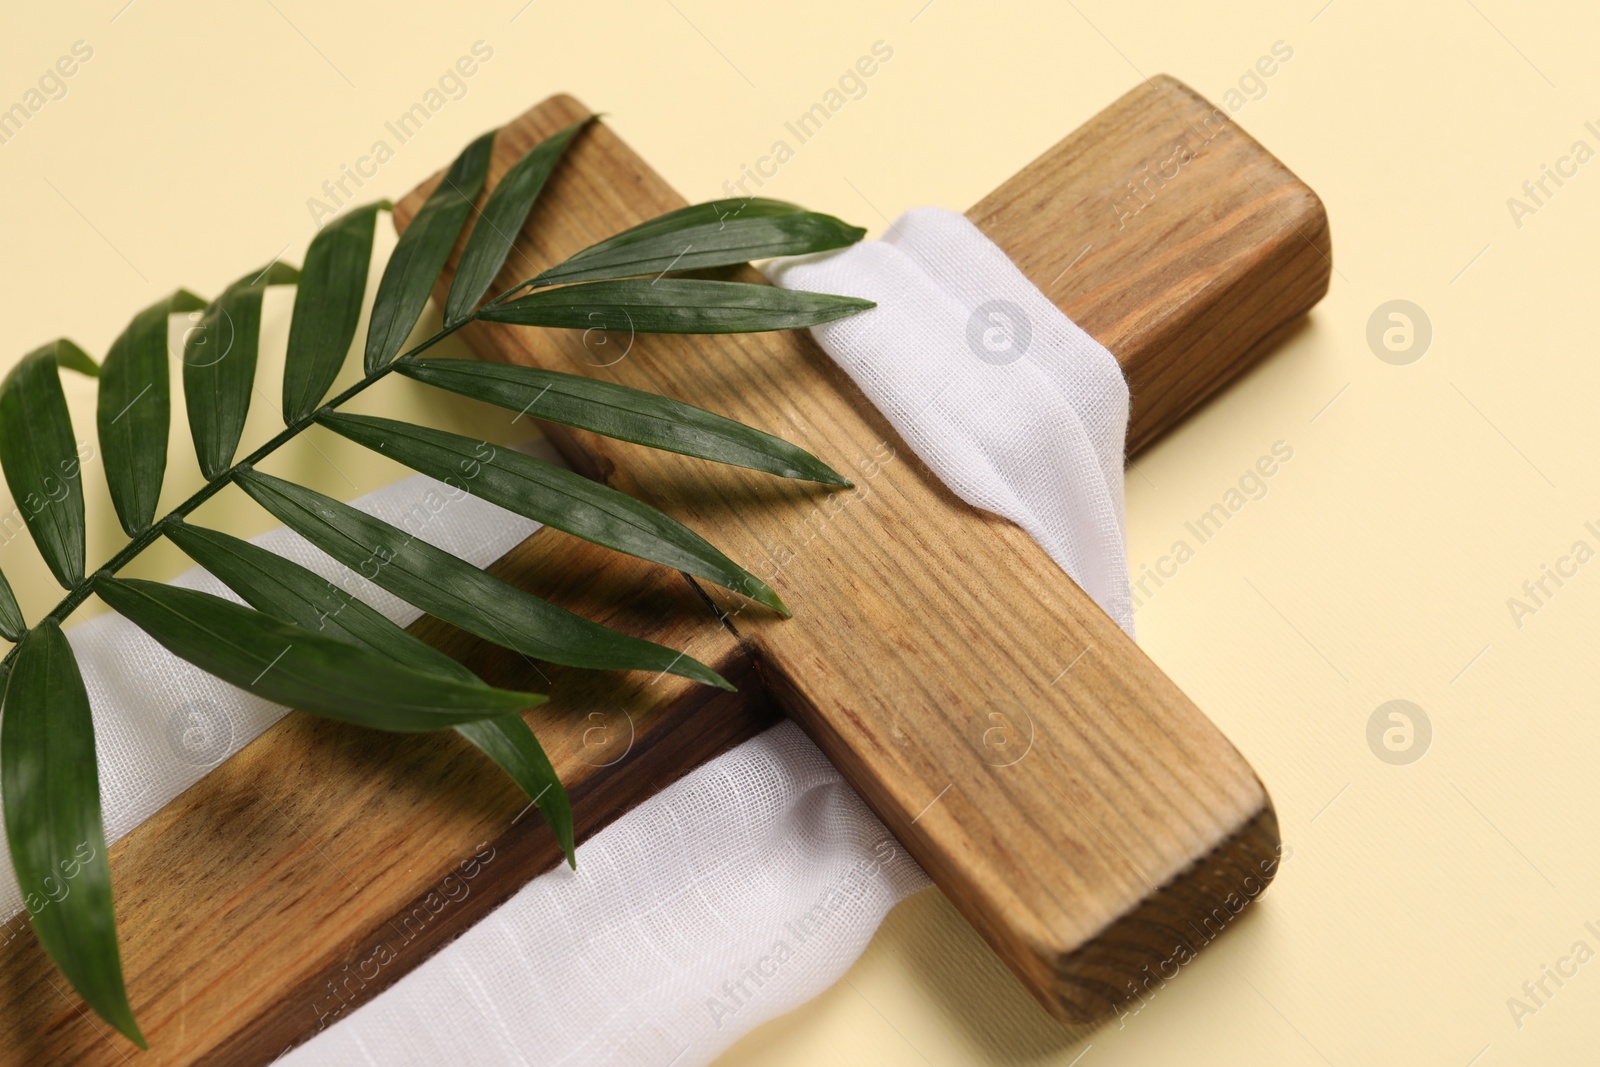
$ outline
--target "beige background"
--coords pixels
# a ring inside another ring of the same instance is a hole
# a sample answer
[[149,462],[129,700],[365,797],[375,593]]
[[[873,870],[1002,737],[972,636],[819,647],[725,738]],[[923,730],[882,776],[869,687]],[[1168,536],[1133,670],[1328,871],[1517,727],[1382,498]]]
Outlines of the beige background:
[[[1142,458],[1128,477],[1130,556],[1136,573],[1188,537],[1196,552],[1137,614],[1142,644],[1244,750],[1272,791],[1294,856],[1256,912],[1123,1024],[1075,1035],[1046,1020],[936,893],[903,904],[844,983],[742,1041],[723,1061],[745,1067],[809,1064],[1510,1064],[1591,1063],[1600,1029],[1600,963],[1588,962],[1518,1027],[1506,1001],[1600,928],[1595,637],[1600,634],[1600,564],[1583,567],[1517,627],[1506,601],[1566,554],[1600,512],[1593,429],[1600,374],[1593,338],[1600,162],[1582,167],[1517,226],[1506,201],[1581,140],[1600,150],[1600,111],[1592,49],[1600,19],[1585,5],[1478,0],[1007,4],[961,0],[731,5],[710,0],[352,5],[276,0],[231,4],[109,0],[11,14],[0,42],[0,106],[8,106],[79,39],[95,54],[0,152],[5,363],[64,331],[99,356],[134,311],[181,284],[207,295],[282,251],[296,263],[313,231],[307,204],[480,39],[494,56],[361,193],[399,196],[474,136],[558,89],[578,94],[692,200],[712,198],[880,39],[895,53],[855,99],[762,190],[881,228],[900,209],[928,203],[963,209],[1145,74],[1170,71],[1218,101],[1280,40],[1294,53],[1234,116],[1322,194],[1332,219],[1338,271],[1331,294],[1287,345]],[[1430,350],[1406,367],[1380,362],[1365,341],[1368,316],[1391,298],[1420,304],[1434,327]],[[1433,724],[1432,748],[1410,766],[1381,762],[1365,739],[1373,709],[1395,698],[1416,702]],[[395,476],[380,461],[319,438],[287,461],[321,487],[351,497]],[[1209,543],[1196,547],[1184,528],[1280,440],[1294,456]],[[35,614],[54,600],[23,537],[0,547],[0,561]],[[285,324],[271,313],[254,434],[271,429]],[[101,482],[89,481],[92,562],[118,543]],[[271,521],[225,496],[206,517],[249,533]],[[198,480],[179,419],[175,467],[174,499]],[[91,426],[87,383],[72,385],[80,433]],[[382,403],[416,406],[401,381]],[[148,560],[147,572],[174,572],[176,555]],[[466,405],[429,418],[472,422]]]

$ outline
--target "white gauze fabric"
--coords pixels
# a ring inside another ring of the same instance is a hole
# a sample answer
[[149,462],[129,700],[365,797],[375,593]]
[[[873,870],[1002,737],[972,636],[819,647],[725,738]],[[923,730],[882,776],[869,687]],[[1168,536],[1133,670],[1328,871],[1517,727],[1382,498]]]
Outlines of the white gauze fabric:
[[879,305],[870,312],[814,328],[813,334],[930,468],[963,500],[1017,522],[1132,637],[1133,616],[1125,550],[1123,471],[1129,390],[1113,355],[1060,312],[966,217],[941,209],[921,208],[903,214],[880,241],[858,244],[840,252],[781,262],[768,271],[778,286],[869,298]]
[[575,872],[563,865],[537,878],[483,921],[369,1003],[282,1059],[283,1067],[370,1065],[635,1065],[683,1067],[708,1063],[747,1030],[815,996],[849,969],[894,903],[929,883],[923,873],[796,724],[785,722],[711,761],[614,822],[579,848]]
[[[786,722],[705,765],[624,816],[580,847],[576,872],[561,867],[536,879],[490,916],[386,991],[284,1058],[286,1065],[550,1064],[685,1067],[708,1063],[748,1030],[814,997],[844,974],[895,902],[927,883],[926,877],[797,726]],[[967,219],[945,211],[921,208],[900,218],[884,240],[772,268],[779,285],[872,298],[877,309],[815,330],[818,341],[853,377],[923,460],[963,499],[1022,525],[1130,634],[1133,618],[1123,543],[1122,465],[1129,392],[1113,357],[1061,314]]]

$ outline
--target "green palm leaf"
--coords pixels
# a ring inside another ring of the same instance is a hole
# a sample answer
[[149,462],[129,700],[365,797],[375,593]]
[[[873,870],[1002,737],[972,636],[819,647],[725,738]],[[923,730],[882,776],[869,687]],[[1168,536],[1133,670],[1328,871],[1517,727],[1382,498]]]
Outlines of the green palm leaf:
[[0,635],[15,643],[22,640],[28,629],[15,595],[5,575],[0,572]]
[[190,523],[174,521],[163,532],[183,552],[259,611],[312,631],[362,645],[420,671],[467,684],[482,684],[476,675],[451,657],[418,639],[345,590],[288,559],[245,540]]
[[414,326],[485,181],[495,134],[491,132],[476,139],[459,155],[399,239],[380,282],[369,325],[364,361],[366,373],[372,374],[397,354]]
[[641,241],[711,221],[739,218],[772,217],[804,212],[805,208],[789,202],[768,198],[727,198],[687,206],[652,218],[621,232],[590,248],[602,247],[618,240]]
[[290,327],[282,394],[283,418],[291,425],[312,413],[339,374],[356,332],[367,282],[377,212],[391,209],[388,200],[352,209],[324,227],[311,242],[302,268]]
[[45,345],[25,356],[0,384],[0,461],[9,487],[33,539],[52,574],[63,587],[70,589],[83,580],[86,533],[79,452],[57,369],[65,366],[94,377],[100,371],[92,359],[72,342],[63,338]]
[[576,134],[595,120],[593,116],[566,128],[546,139],[519,160],[501,179],[489,197],[459,261],[446,304],[444,323],[448,327],[464,321],[487,291],[504,262],[535,201],[562,154]]
[[769,285],[692,279],[666,278],[591,282],[535,292],[504,304],[488,306],[477,314],[479,319],[520,325],[602,330],[626,333],[688,333],[707,334],[769,331],[808,327],[842,318],[876,306],[870,301],[852,297],[781,289]]
[[546,702],[542,695],[498,690],[417,671],[360,646],[279,620],[265,613],[204,592],[136,579],[102,578],[95,581],[95,593],[175,655],[229,683],[268,700],[355,725],[397,732],[427,731],[499,716]]
[[[304,568],[251,545],[182,521],[231,481],[337,561],[441,619],[533,658],[584,668],[663,672],[731,690],[713,669],[672,649],[619,633],[540,599],[353,507],[251,469],[321,415],[336,431],[522,513],[602,544],[718,581],[783,611],[776,593],[697,535],[653,508],[563,470],[502,450],[480,453],[464,437],[330,412],[396,369],[416,380],[546,419],[652,447],[830,485],[849,483],[807,451],[702,409],[613,384],[533,369],[396,357],[419,318],[486,182],[495,135],[486,134],[465,147],[402,235],[380,279],[364,346],[364,377],[325,404],[358,328],[380,203],[353,209],[315,235],[299,277],[282,392],[285,430],[234,467],[252,397],[264,286],[294,280],[294,269],[278,265],[232,284],[210,305],[183,289],[139,313],[113,344],[101,368],[71,341],[58,340],[26,356],[0,384],[0,465],[42,557],[67,594],[32,631],[0,573],[0,635],[18,643],[1,663],[0,791],[13,861],[43,946],[95,1011],[142,1045],[122,981],[99,801],[92,723],[82,680],[59,626],[93,591],[178,656],[233,685],[311,713],[388,731],[454,729],[487,754],[538,804],[571,863],[575,833],[569,798],[520,711],[545,698],[497,689]],[[814,326],[873,306],[865,300],[666,275],[852,244],[862,230],[777,200],[729,200],[683,208],[602,241],[474,310],[501,269],[543,188],[585,122],[561,131],[512,163],[469,233],[445,308],[446,329],[416,350],[471,321],[646,332],[715,333]],[[87,579],[81,461],[58,368],[100,375],[96,419],[109,492],[128,541]],[[201,328],[186,333],[182,373],[189,428],[206,484],[158,520],[170,427],[169,316],[204,309]],[[164,533],[252,605],[192,590],[115,577]],[[453,498],[440,489],[421,504],[422,521]]]
[[574,827],[570,799],[553,766],[532,730],[519,715],[508,716],[457,725],[455,730],[487,755],[521,787],[549,824],[571,868],[576,868]]
[[206,308],[206,301],[183,289],[141,311],[114,342],[101,367],[97,425],[108,488],[120,522],[130,537],[151,526],[165,474],[170,418],[170,369],[168,359],[168,321],[170,314]]
[[519,365],[468,360],[414,358],[396,363],[397,371],[409,378],[540,419],[581,428],[624,441],[786,477],[848,487],[852,484],[807,451],[774,436],[697,407],[655,394],[592,378]]
[[[469,685],[483,685],[478,677],[451,657],[423,642],[368,605],[296,563],[249,542],[185,522],[168,525],[165,534],[189,556],[256,609],[303,628],[357,644],[421,672]],[[495,760],[540,808],[571,863],[575,863],[571,808],[567,795],[532,731],[520,717],[513,715],[457,725],[453,728]]]
[[680,652],[608,629],[521,590],[381,520],[314,491],[249,469],[235,473],[236,482],[269,512],[338,561],[410,603],[447,622],[536,659],[582,668],[666,672],[730,690],[734,688],[713,670]]
[[142,1048],[147,1046],[130,1007],[123,980],[101,810],[93,724],[87,694],[72,649],[57,624],[49,620],[32,630],[20,646],[7,681],[3,716],[0,720],[0,792],[10,856],[37,938],[73,986],[99,1015]]
[[786,616],[791,614],[773,589],[734,562],[698,534],[656,508],[570,470],[512,450],[462,436],[391,420],[326,412],[317,421],[340,434],[418,471],[524,516],[600,545],[705,578],[734,590]]
[[808,212],[793,205],[768,200],[755,207],[751,201],[721,200],[686,208],[625,231],[580,252],[536,277],[530,284],[543,286],[601,279],[614,279],[734,265],[758,259],[812,253],[848,246],[860,240],[866,231],[824,214]]
[[258,355],[262,300],[267,286],[294,283],[300,275],[293,267],[275,260],[268,267],[234,282],[206,308],[199,328],[186,333],[183,357],[183,384],[189,423],[199,465],[206,478],[215,478],[230,466],[249,412]]

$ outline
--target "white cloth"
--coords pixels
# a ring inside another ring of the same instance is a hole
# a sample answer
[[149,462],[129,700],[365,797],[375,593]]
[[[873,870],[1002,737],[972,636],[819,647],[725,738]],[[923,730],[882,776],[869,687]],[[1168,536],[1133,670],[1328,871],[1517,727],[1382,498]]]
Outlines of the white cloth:
[[[893,905],[927,879],[820,753],[792,724],[782,724],[703,766],[604,829],[579,849],[577,872],[562,866],[532,881],[504,905],[367,1005],[347,1013],[325,1003],[327,1029],[282,1059],[285,1064],[603,1064],[690,1067],[708,1062],[749,1029],[813,997],[844,974]],[[926,208],[901,217],[885,240],[774,269],[779,285],[873,297],[878,309],[814,331],[825,349],[850,372],[918,454],[964,499],[1018,521],[1128,631],[1133,623],[1122,539],[1121,468],[1128,393],[1113,358],[1056,310],[986,238],[960,216]],[[106,615],[68,632],[85,672],[95,721],[108,837],[119,838],[286,712],[231,688],[177,660],[121,618]],[[487,565],[536,527],[474,498],[457,498],[414,533],[474,563]],[[356,578],[291,532],[279,529],[256,540],[349,587],[398,622],[418,612]],[[354,502],[360,508],[405,526],[411,505],[439,483],[416,476]],[[8,864],[0,878],[0,914],[21,908]],[[226,593],[215,579],[196,569],[177,583]]]
[[840,252],[780,262],[769,271],[778,286],[872,298],[878,308],[812,330],[822,347],[845,369],[923,461],[964,501],[1012,520],[1027,532],[1132,636],[1133,616],[1125,549],[1123,470],[1129,391],[1114,356],[1060,312],[965,216],[924,207],[902,214],[881,241],[858,244]]
[[707,1063],[747,1030],[811,998],[836,980],[860,954],[890,907],[928,882],[925,875],[795,724],[784,723],[720,756],[619,819],[580,847],[576,872],[563,865],[536,880],[422,966],[282,1060],[284,1067],[463,1063],[505,1065],[694,1065]]

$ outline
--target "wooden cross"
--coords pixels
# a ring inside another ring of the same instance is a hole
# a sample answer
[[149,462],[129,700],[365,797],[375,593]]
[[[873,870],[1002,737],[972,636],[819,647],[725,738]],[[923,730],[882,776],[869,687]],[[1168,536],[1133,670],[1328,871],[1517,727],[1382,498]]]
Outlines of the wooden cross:
[[[688,400],[800,443],[858,483],[843,493],[677,457],[555,426],[549,433],[575,468],[668,510],[775,585],[797,616],[784,622],[710,586],[543,528],[493,567],[496,574],[610,626],[685,650],[739,685],[732,695],[676,678],[549,669],[426,618],[415,629],[497,685],[552,693],[529,717],[572,794],[580,840],[711,756],[791,714],[1042,1004],[1064,1020],[1094,1020],[1137,992],[1160,961],[1205,944],[1272,878],[1280,840],[1268,793],[1234,747],[1024,532],[955,498],[916,458],[844,374],[802,332],[708,337],[642,336],[630,339],[474,324],[467,339],[480,356],[585,373]],[[157,1059],[263,1064],[380,992],[557,860],[556,844],[509,784],[453,734],[376,736],[306,716],[289,716],[125,838],[111,851],[128,989]],[[1327,220],[1315,194],[1216,108],[1176,81],[1158,77],[1129,93],[973,207],[967,214],[1066,313],[1118,357],[1132,390],[1129,453],[1148,443],[1268,348],[1326,292],[1331,268]],[[685,201],[601,124],[580,138],[535,208],[499,286]],[[0,954],[0,1046],[25,1061],[117,1062],[121,1054],[66,994],[31,936],[19,936]],[[531,145],[588,113],[574,99],[557,96],[505,127],[496,143],[490,185]],[[997,728],[1021,759],[997,759],[984,734]],[[396,207],[398,225],[412,217],[431,182]]]

